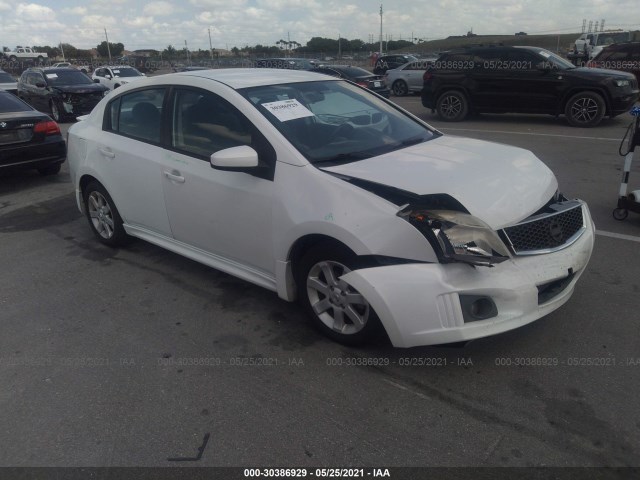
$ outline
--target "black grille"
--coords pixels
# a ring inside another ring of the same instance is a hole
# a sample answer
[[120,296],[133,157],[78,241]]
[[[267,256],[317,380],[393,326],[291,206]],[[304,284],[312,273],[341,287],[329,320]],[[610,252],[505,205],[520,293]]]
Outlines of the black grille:
[[515,253],[527,252],[551,249],[557,248],[563,245],[583,227],[584,223],[581,204],[574,207],[556,214],[544,216],[542,218],[530,221],[506,228],[503,230],[511,245]]

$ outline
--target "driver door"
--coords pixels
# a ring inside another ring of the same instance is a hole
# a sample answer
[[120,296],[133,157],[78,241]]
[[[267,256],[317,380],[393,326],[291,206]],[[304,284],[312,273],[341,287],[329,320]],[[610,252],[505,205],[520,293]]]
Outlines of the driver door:
[[[166,208],[174,238],[190,246],[241,264],[273,276],[274,269],[272,235],[272,204],[275,164],[275,151],[263,136],[240,111],[220,96],[209,91],[187,87],[174,88],[170,101],[172,110],[170,126],[170,144],[164,159],[163,186]],[[259,153],[260,167],[242,172],[213,170],[209,157],[216,151],[247,144]]]

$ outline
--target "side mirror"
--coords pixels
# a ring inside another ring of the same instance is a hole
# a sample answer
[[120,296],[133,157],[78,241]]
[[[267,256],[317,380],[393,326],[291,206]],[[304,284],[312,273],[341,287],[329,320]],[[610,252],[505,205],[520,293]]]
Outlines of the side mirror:
[[99,79],[97,78],[92,80],[94,81],[92,82],[96,83],[100,83]]
[[221,150],[211,155],[210,159],[211,167],[218,170],[229,171],[234,171],[241,172],[247,169],[258,167],[259,162],[257,152],[252,148],[248,146],[239,146]]
[[35,86],[38,88],[44,88],[46,87],[46,83],[39,81],[40,82],[36,82]]
[[107,74],[106,76],[105,74],[105,78],[110,80],[111,78],[112,80],[112,76]]

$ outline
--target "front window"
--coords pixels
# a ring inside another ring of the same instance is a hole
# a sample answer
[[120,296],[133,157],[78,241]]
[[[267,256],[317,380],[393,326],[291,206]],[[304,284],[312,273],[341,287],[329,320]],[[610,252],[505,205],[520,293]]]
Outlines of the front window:
[[417,143],[425,142],[435,137],[436,133],[390,104],[348,83],[339,81],[319,81],[247,88],[239,90],[311,163],[347,163],[398,150]]
[[83,85],[92,84],[92,80],[82,72],[73,70],[68,70],[46,71],[45,69],[44,74],[48,84],[52,86]]

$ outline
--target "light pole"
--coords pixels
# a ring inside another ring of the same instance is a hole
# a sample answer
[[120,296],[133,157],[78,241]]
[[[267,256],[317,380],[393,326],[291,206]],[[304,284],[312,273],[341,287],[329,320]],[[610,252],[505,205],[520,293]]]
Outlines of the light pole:
[[381,3],[380,8],[380,35],[379,39],[380,43],[380,56],[384,55],[383,54],[383,6]]

